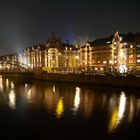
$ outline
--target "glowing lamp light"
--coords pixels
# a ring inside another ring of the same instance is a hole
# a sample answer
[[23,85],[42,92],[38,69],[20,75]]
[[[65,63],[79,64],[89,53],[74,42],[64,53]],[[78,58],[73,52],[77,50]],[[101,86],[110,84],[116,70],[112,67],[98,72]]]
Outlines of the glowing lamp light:
[[120,65],[119,69],[120,73],[126,73],[128,70],[129,69],[125,66],[127,65]]
[[113,61],[111,60],[110,59],[109,64],[113,64]]
[[98,70],[98,68],[95,68],[95,70]]
[[103,71],[103,68],[100,68],[101,71]]
[[76,55],[75,58],[78,59],[79,59],[79,56]]

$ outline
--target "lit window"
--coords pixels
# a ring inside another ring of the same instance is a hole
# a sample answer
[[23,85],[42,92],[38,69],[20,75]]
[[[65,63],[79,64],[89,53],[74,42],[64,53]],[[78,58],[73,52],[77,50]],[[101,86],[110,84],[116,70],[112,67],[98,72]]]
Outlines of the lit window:
[[133,55],[129,55],[129,58],[133,58]]
[[103,68],[100,68],[101,71],[103,71]]
[[127,45],[127,42],[124,42],[123,45]]
[[98,68],[95,68],[95,70],[98,70]]
[[137,62],[140,62],[140,59],[138,59]]
[[133,53],[133,50],[129,50],[129,53]]
[[136,69],[139,70],[140,70],[140,66],[137,66]]
[[122,37],[120,37],[120,41],[122,41]]
[[104,61],[102,62],[105,64],[108,62]]
[[133,48],[133,45],[130,45],[130,48]]
[[111,60],[110,59],[109,64],[113,64],[113,61]]
[[116,45],[116,42],[114,42],[114,45]]

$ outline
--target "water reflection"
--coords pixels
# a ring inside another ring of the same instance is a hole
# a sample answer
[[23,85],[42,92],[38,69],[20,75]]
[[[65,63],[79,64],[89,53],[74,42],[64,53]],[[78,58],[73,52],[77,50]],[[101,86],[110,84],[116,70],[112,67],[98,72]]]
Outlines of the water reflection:
[[10,90],[9,97],[8,95],[9,99],[9,106],[13,109],[17,108],[16,107],[16,98],[15,91],[14,90]]
[[9,79],[6,79],[6,88],[9,89]]
[[137,96],[132,93],[134,92],[128,91],[123,92],[119,90],[113,89],[107,90],[95,88],[89,87],[91,86],[85,87],[85,86],[56,83],[38,82],[31,84],[27,83],[21,84],[15,84],[15,81],[10,79],[0,77],[0,107],[9,105],[9,107],[16,110],[14,111],[19,111],[20,107],[20,112],[29,114],[29,116],[35,115],[39,114],[42,119],[47,113],[47,116],[54,117],[58,119],[68,120],[64,118],[72,119],[76,117],[76,120],[84,122],[90,122],[96,125],[101,124],[97,127],[105,128],[109,133],[114,133],[124,125],[131,124],[135,119],[140,117],[140,100],[139,93]]
[[0,91],[3,91],[3,80],[1,74],[0,77]]
[[59,99],[60,98],[58,93],[55,93],[54,95],[54,90],[53,92],[52,87],[48,87],[44,89],[44,102],[45,108],[46,108],[48,112],[54,112],[54,110],[55,110],[58,103]]
[[73,107],[74,112],[77,112],[80,104],[80,88],[78,87],[76,87],[76,90],[74,100],[74,109]]
[[119,108],[118,115],[118,124],[120,121],[123,117],[123,116],[125,109],[126,99],[125,94],[122,90],[122,92],[120,96]]
[[12,80],[11,83],[11,89],[14,89],[14,84]]
[[134,112],[134,97],[132,95],[130,98],[130,104],[129,102],[130,106],[129,104],[129,110],[128,121],[131,122],[133,118]]
[[64,110],[64,106],[63,103],[64,105],[63,101],[63,97],[61,97],[58,102],[56,109],[56,116],[57,118],[61,118],[63,114]]
[[25,88],[27,88],[28,84],[26,82],[25,84]]
[[53,93],[55,93],[55,85],[53,85]]
[[109,125],[109,129],[108,130],[109,132],[113,132],[118,125],[120,124],[124,114],[126,102],[125,92],[124,94],[123,90],[120,96],[119,103],[119,108],[118,105],[116,105],[111,118]]
[[29,89],[27,92],[27,98],[30,102],[32,99],[32,89]]
[[136,103],[136,110],[137,108],[136,113],[137,118],[138,117],[140,112],[140,99],[138,99]]

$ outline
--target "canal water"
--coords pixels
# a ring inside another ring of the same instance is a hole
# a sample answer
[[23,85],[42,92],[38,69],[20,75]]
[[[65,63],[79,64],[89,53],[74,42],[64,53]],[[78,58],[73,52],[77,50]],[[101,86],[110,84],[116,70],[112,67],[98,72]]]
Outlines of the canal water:
[[135,139],[139,136],[140,132],[140,90],[131,88],[131,89],[118,88],[106,87],[98,87],[90,85],[85,85],[65,83],[60,83],[41,81],[27,82],[29,81],[23,81],[19,79],[12,79],[4,78],[0,75],[0,137],[3,139],[35,139],[39,140],[56,139],[83,139],[87,140],[92,139],[128,139],[130,138]]

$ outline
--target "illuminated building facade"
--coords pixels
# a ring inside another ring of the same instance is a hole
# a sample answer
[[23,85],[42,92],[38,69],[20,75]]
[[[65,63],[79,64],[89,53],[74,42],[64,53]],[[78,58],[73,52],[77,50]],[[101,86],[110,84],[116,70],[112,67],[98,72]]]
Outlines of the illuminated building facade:
[[133,34],[129,33],[128,35],[121,34],[120,37],[118,31],[116,31],[114,35],[107,38],[98,39],[92,42],[87,43],[85,46],[81,47],[81,66],[84,72],[85,71],[87,70],[96,74],[97,73],[117,73],[115,72],[124,73],[131,73],[136,74],[134,73],[139,73],[140,69],[140,34]]
[[[53,32],[45,44],[41,44],[34,46],[29,47],[17,54],[1,56],[0,61],[18,62],[20,64],[26,64],[27,68],[28,66],[30,70],[40,71],[55,72],[75,72],[79,73],[83,72],[87,72],[91,74],[114,73],[125,73],[136,74],[140,73],[140,34],[134,34],[130,33],[127,35],[123,34],[119,34],[116,30],[115,34],[109,37],[105,38],[97,39],[91,42],[87,42],[85,46],[81,47],[67,43],[62,43],[60,39],[57,38]],[[11,70],[17,68],[16,66],[2,63],[1,65],[0,63],[0,68],[4,68],[6,70]]]
[[[13,63],[18,62],[18,59],[17,54],[12,54],[8,55],[0,56],[0,70],[4,70],[7,71],[12,70],[16,70],[17,68],[17,66],[15,65],[10,65]],[[11,64],[7,63],[4,62],[11,62]]]
[[[74,72],[79,70],[80,66],[80,50],[74,45],[72,45],[68,43],[63,44],[59,38],[58,40],[53,32],[45,44],[40,44],[36,46],[32,46],[25,49],[19,53],[15,55],[9,55],[1,56],[0,59],[2,61],[17,62],[20,64],[26,64],[27,68],[28,66],[30,70],[39,71],[56,72],[63,71]],[[8,65],[5,66],[8,67]]]
[[114,68],[121,73],[130,73],[135,74],[139,73],[140,69],[140,46],[140,34],[134,34],[130,33],[127,35],[123,35],[123,34],[119,36],[118,32],[116,32],[112,41],[112,46],[114,54],[113,53],[114,60],[113,58]]

